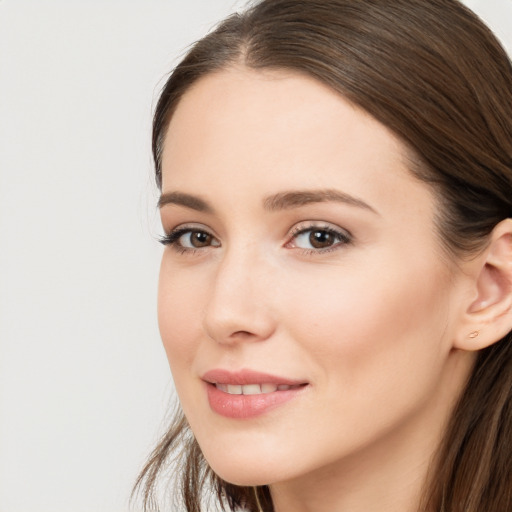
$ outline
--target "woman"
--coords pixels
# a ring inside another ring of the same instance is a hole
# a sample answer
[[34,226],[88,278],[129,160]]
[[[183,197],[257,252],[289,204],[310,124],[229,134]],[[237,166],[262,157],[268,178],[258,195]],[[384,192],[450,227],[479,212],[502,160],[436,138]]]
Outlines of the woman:
[[504,512],[512,506],[512,66],[493,34],[467,9],[456,0],[264,0],[243,14],[232,16],[194,46],[172,74],[162,92],[154,118],[153,145],[165,246],[160,275],[159,324],[182,409],[139,478],[149,507],[158,475],[182,447],[182,491],[187,511],[199,511],[204,490],[213,485],[218,501],[230,510],[269,511],[395,511]]

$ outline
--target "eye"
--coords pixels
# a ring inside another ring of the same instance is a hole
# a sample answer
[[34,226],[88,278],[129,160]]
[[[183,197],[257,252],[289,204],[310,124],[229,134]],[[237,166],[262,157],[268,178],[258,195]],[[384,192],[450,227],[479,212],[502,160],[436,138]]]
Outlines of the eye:
[[293,232],[291,241],[286,245],[289,247],[303,249],[308,251],[323,252],[351,242],[352,238],[347,231],[331,227],[315,226],[303,227],[299,226]]
[[216,247],[220,246],[220,242],[211,234],[204,230],[196,228],[190,228],[184,227],[173,230],[170,234],[166,235],[160,239],[161,244],[173,246],[174,248],[183,252],[206,248],[211,246]]
[[203,231],[188,231],[180,236],[177,241],[182,247],[191,248],[200,248],[209,246],[213,244],[213,238],[210,234]]

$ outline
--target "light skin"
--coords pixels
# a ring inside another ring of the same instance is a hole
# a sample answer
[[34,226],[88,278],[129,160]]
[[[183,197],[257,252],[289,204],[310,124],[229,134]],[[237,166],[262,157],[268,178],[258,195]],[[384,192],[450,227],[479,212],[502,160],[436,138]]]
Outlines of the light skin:
[[[240,485],[270,485],[276,512],[411,512],[417,505],[429,463],[442,435],[443,428],[473,366],[476,350],[497,340],[511,328],[510,297],[512,241],[510,222],[497,227],[487,248],[471,259],[455,262],[443,250],[433,221],[437,204],[431,189],[410,174],[405,147],[388,129],[331,90],[312,79],[279,71],[257,72],[235,67],[202,78],[181,99],[165,137],[162,166],[161,222],[166,233],[179,232],[163,253],[159,290],[159,326],[183,410],[210,466],[225,480]],[[308,383],[299,396],[259,416],[243,420],[224,417],[211,410],[201,376],[215,367],[235,371],[248,368]]]

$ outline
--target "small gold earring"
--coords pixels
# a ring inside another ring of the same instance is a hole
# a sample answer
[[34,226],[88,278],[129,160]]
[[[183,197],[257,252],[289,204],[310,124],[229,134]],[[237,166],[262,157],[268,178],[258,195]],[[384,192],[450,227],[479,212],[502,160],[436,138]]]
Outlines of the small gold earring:
[[480,331],[476,330],[477,331],[474,331],[469,334],[469,338],[473,339],[479,336]]

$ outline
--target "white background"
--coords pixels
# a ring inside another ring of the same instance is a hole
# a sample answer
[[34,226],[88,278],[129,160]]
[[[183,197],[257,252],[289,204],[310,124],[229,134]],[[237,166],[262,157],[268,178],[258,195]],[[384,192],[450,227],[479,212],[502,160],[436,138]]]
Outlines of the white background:
[[[165,76],[186,46],[243,2],[234,0],[60,0],[0,0],[0,512],[127,512],[128,496],[137,472],[163,428],[163,419],[172,394],[172,385],[156,324],[156,287],[160,249],[156,240],[158,229],[150,152],[150,121],[155,98]],[[488,21],[508,48],[512,50],[512,0],[470,0],[466,2]]]

